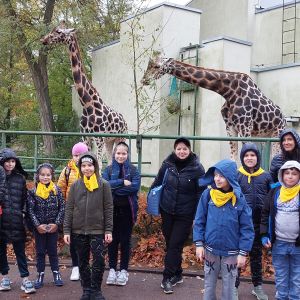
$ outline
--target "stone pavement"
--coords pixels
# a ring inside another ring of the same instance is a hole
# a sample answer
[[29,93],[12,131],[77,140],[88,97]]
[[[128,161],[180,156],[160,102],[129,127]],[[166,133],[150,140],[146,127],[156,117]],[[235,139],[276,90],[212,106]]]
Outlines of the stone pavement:
[[[158,273],[152,273],[137,271],[131,271],[129,277],[129,281],[127,285],[123,287],[117,286],[108,286],[104,283],[102,286],[103,293],[107,300],[113,300],[117,299],[128,300],[177,300],[202,300],[203,280],[200,276],[184,276],[184,283],[174,287],[174,293],[170,295],[165,295],[160,287],[162,275]],[[80,282],[72,282],[69,280],[70,268],[62,267],[61,272],[65,285],[62,287],[55,287],[52,282],[52,274],[49,267],[46,268],[45,284],[43,288],[37,291],[37,293],[32,295],[25,295],[20,289],[21,280],[19,276],[17,267],[14,265],[10,265],[10,277],[13,282],[11,291],[7,292],[0,292],[0,300],[16,300],[23,299],[46,300],[80,300],[81,292]],[[241,282],[239,290],[240,296],[239,300],[254,300],[257,298],[251,295],[251,291],[252,285],[248,282]],[[274,300],[275,286],[272,284],[265,284],[264,287],[268,295],[270,300]],[[35,277],[35,266],[30,266],[31,279]],[[218,282],[218,289],[217,294],[220,298],[221,282]],[[106,280],[107,270],[103,278]]]

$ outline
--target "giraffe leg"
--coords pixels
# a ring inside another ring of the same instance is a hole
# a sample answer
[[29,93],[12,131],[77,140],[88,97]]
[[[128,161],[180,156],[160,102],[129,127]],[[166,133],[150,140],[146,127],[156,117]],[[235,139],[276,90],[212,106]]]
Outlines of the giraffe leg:
[[111,164],[112,161],[113,149],[115,141],[114,139],[110,140],[106,140],[105,143],[105,152],[107,160],[107,163],[108,165]]
[[91,138],[87,137],[82,137],[82,142],[86,144],[88,147],[89,151],[93,150],[92,149],[92,142]]
[[99,171],[101,174],[102,166],[103,155],[104,147],[104,142],[103,138],[99,137],[101,138],[94,138],[94,140],[96,147],[96,154],[99,166]]
[[[230,149],[230,157],[233,161],[237,161],[238,159],[238,142],[236,141],[229,141]],[[238,133],[233,126],[226,126],[227,135],[230,137],[237,137],[238,135]]]

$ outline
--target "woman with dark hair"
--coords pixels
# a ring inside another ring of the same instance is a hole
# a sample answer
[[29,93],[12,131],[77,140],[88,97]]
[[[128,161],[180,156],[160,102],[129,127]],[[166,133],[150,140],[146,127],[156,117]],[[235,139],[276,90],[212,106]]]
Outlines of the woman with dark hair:
[[281,167],[286,161],[290,160],[294,160],[300,162],[300,137],[298,133],[293,129],[291,128],[287,128],[281,132],[279,137],[280,141],[281,153],[274,156],[271,162],[270,171],[270,173],[272,177],[274,182],[278,182],[278,172]]
[[161,287],[166,294],[173,293],[173,286],[183,282],[181,265],[182,259],[182,253],[184,244],[190,234],[199,199],[203,190],[198,186],[198,180],[206,173],[196,154],[191,151],[191,146],[190,142],[187,138],[181,137],[175,140],[173,152],[164,160],[160,169],[151,187],[151,189],[162,184],[165,176],[165,185],[160,203],[160,210],[162,221],[162,230],[166,243],[166,251],[164,263],[163,279],[161,283]]

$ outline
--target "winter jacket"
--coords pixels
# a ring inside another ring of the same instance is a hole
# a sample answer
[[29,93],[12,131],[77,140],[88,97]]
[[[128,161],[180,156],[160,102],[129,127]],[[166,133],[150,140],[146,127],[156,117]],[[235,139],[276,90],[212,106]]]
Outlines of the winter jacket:
[[[292,157],[289,159],[284,159],[282,153],[281,153],[274,156],[271,162],[270,169],[270,173],[274,182],[278,182],[278,172],[281,166],[288,160],[296,160],[300,163],[300,158],[298,157]],[[292,128],[288,128],[283,130],[280,134],[279,139],[280,137],[280,143],[281,151],[284,151],[282,144],[283,138],[286,134],[291,133],[294,138],[296,142],[296,147],[300,154],[300,137],[298,133],[293,129]]]
[[1,220],[3,211],[2,210],[2,203],[4,202],[5,188],[5,171],[1,165],[0,168],[0,229],[1,231],[1,227],[2,221]]
[[193,233],[193,239],[197,246],[204,245],[206,249],[215,255],[226,256],[241,254],[246,255],[251,250],[254,238],[254,231],[252,221],[251,210],[247,204],[244,196],[237,181],[237,173],[236,164],[230,160],[222,160],[208,170],[204,177],[200,181],[201,186],[214,184],[214,171],[216,170],[224,176],[230,184],[237,199],[234,207],[232,201],[228,201],[224,206],[218,207],[214,204],[210,196],[210,188],[207,188],[203,193],[199,202],[195,218]]
[[151,189],[162,184],[165,173],[167,170],[165,185],[159,207],[169,214],[180,215],[190,215],[193,219],[200,196],[203,191],[203,188],[199,187],[198,182],[199,178],[204,175],[205,171],[196,154],[191,153],[191,158],[187,166],[182,169],[178,172],[176,168],[175,159],[174,160],[175,154],[173,153],[164,160],[160,169],[151,187]]
[[83,181],[83,175],[80,170],[81,164],[81,158],[79,159],[79,167],[81,178],[75,181],[72,185],[70,189],[68,200],[66,203],[66,208],[64,224],[64,234],[69,235],[71,232],[77,234],[101,234],[112,233],[113,227],[113,203],[111,190],[109,184],[106,180],[100,178],[99,173],[99,166],[97,159],[93,153],[87,152],[80,157],[83,157],[87,155],[92,156],[95,163],[95,173],[97,177],[99,188],[91,192],[87,190]]
[[28,212],[33,225],[37,227],[42,224],[55,224],[59,226],[63,224],[65,209],[65,202],[60,189],[57,185],[56,188],[56,195],[51,191],[48,199],[44,199],[36,195],[36,188],[33,189],[28,192],[27,207],[27,212]]
[[78,179],[76,176],[76,172],[74,168],[73,161],[74,160],[70,160],[67,165],[62,171],[59,177],[57,184],[60,188],[63,196],[66,201],[68,200],[68,196],[70,189],[71,185]]
[[[133,224],[135,223],[137,218],[138,204],[138,192],[140,188],[141,180],[140,174],[136,167],[131,164],[128,159],[121,165],[113,158],[112,164],[106,167],[103,173],[103,178],[109,182],[112,192],[114,202],[117,197],[128,197],[128,203],[130,206],[132,214],[132,220]],[[131,181],[132,184],[129,186],[124,186],[124,179]],[[119,175],[121,169],[122,173],[122,179]]]
[[[245,197],[247,203],[252,210],[253,223],[260,224],[261,212],[266,196],[271,188],[272,180],[271,176],[267,171],[257,176],[250,177],[252,182],[248,183],[248,176],[242,174],[242,173],[238,172],[238,182]],[[248,167],[244,163],[244,157],[247,151],[252,151],[256,153],[257,159],[257,164],[254,169],[254,172],[260,168],[261,157],[257,147],[254,143],[245,143],[241,149],[240,158],[242,165],[247,172],[249,172]]]

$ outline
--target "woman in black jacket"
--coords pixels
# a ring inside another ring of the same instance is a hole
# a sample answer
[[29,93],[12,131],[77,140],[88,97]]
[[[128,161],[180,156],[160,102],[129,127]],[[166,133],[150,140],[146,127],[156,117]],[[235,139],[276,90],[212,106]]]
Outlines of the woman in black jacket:
[[183,137],[176,139],[174,146],[174,151],[164,160],[160,169],[151,187],[153,188],[162,184],[164,176],[166,175],[165,185],[160,204],[160,209],[162,220],[162,229],[166,244],[166,252],[164,264],[163,278],[161,286],[166,294],[173,293],[173,287],[178,283],[182,283],[182,270],[181,266],[183,246],[191,230],[198,202],[203,190],[198,186],[198,180],[206,173],[196,154],[191,151],[190,141]]

